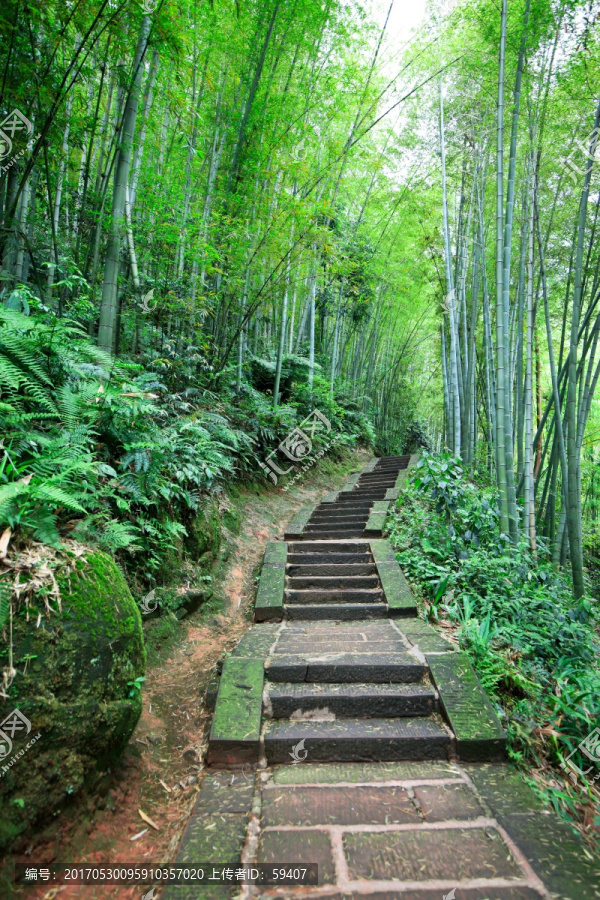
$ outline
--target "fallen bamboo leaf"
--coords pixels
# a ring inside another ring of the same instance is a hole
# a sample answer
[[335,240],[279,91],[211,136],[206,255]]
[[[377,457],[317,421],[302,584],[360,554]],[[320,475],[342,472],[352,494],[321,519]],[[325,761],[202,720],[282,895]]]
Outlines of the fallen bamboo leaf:
[[143,830],[137,834],[131,837],[130,836],[130,841],[136,841],[148,832],[148,829]]
[[170,793],[173,790],[161,779],[159,779],[160,784],[161,784],[166,791]]
[[138,809],[138,812],[143,821],[144,821],[148,824],[154,829],[158,831],[160,828],[155,822],[140,809]]
[[11,530],[9,526],[4,531],[0,537],[0,560],[6,557],[8,547],[11,535]]

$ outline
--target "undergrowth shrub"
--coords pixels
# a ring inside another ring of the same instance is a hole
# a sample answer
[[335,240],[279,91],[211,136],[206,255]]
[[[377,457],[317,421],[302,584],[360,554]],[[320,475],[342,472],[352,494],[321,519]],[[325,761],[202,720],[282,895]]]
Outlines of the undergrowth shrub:
[[[183,353],[172,340],[164,342],[155,360],[147,352],[144,366],[123,358],[118,360],[96,348],[80,325],[42,310],[24,312],[0,306],[0,430],[4,437],[0,449],[0,535],[8,525],[15,540],[32,538],[55,547],[67,536],[110,552],[123,563],[139,586],[150,587],[176,570],[176,564],[194,544],[195,523],[201,518],[204,500],[238,478],[264,479],[259,463],[317,406],[331,422],[331,431],[340,437],[339,445],[353,447],[360,441],[371,443],[373,435],[369,421],[357,408],[331,397],[328,385],[317,375],[311,396],[301,358],[292,358],[286,369],[286,402],[273,411],[272,398],[244,379],[238,386],[234,367],[226,368],[219,378],[213,377],[200,349]],[[326,442],[317,436],[314,450]]]
[[[508,733],[510,754],[517,762],[528,762],[541,769],[560,766],[574,749],[573,763],[587,771],[591,761],[576,748],[600,722],[600,682],[597,602],[588,599],[574,600],[568,574],[554,567],[542,542],[535,557],[524,540],[514,544],[500,532],[498,499],[494,490],[479,487],[468,480],[457,457],[447,454],[434,455],[424,452],[390,518],[390,537],[401,565],[418,585],[424,601],[426,617],[434,621],[443,618],[455,625],[461,648],[470,656],[482,683],[496,703]],[[549,791],[557,809],[573,809],[574,801],[565,769],[558,780]]]

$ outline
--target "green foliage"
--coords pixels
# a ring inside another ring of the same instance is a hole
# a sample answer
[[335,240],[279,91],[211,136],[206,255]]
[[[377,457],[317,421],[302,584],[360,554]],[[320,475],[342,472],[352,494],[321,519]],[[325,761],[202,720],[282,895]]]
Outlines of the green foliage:
[[[403,567],[420,584],[425,595],[427,614],[433,619],[444,616],[457,625],[461,647],[469,654],[486,689],[493,695],[505,713],[512,755],[517,759],[526,758],[541,766],[546,760],[557,765],[593,730],[600,716],[600,673],[598,662],[597,613],[588,600],[574,601],[568,577],[553,567],[542,545],[535,559],[525,542],[513,545],[500,533],[497,497],[493,491],[476,486],[466,478],[458,458],[448,454],[434,455],[424,452],[392,518],[391,537]],[[579,752],[573,761],[580,765],[585,761]]]
[[[245,382],[238,394],[231,369],[224,371],[217,394],[196,374],[195,389],[191,389],[187,370],[169,374],[169,387],[162,381],[162,373],[121,362],[96,349],[78,325],[47,313],[22,314],[12,309],[0,309],[0,428],[7,437],[0,451],[0,526],[56,546],[66,534],[115,554],[146,583],[155,584],[184,553],[205,496],[247,473],[263,478],[258,461],[274,449],[313,407],[302,376],[303,359],[288,357],[290,402],[273,410],[270,397]],[[370,443],[373,431],[365,416],[350,404],[332,401],[326,382],[317,378],[311,401],[331,419],[333,430],[352,446],[360,439]],[[0,623],[6,613],[0,594]]]

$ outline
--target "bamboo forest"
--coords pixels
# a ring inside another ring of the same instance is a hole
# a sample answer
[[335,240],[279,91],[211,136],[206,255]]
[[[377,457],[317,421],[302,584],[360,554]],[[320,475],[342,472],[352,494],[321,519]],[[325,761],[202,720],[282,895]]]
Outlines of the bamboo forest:
[[482,900],[600,898],[600,0],[17,0],[2,0],[0,15],[0,897],[40,898],[328,897]]

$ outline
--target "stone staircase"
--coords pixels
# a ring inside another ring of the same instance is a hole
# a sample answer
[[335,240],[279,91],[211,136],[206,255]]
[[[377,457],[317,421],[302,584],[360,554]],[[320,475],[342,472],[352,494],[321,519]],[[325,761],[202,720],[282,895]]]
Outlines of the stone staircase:
[[[239,896],[320,900],[405,898],[409,900],[551,900],[600,900],[600,869],[578,837],[544,805],[513,768],[504,761],[505,736],[466,656],[417,615],[416,604],[389,543],[381,538],[387,506],[397,497],[407,458],[373,461],[338,494],[329,494],[317,508],[300,511],[283,540],[267,544],[255,605],[255,623],[225,661],[208,694],[216,700],[204,778],[174,862],[186,872],[203,860],[226,861],[228,866],[205,882],[167,885],[163,900],[222,900]],[[283,886],[279,877],[244,885],[231,883],[237,866],[274,868],[312,866],[312,879]]]
[[264,716],[266,721],[263,736],[266,758],[269,763],[299,761],[303,756],[293,755],[295,745],[301,741],[310,759],[316,761],[346,761],[447,758],[451,736],[438,713],[438,696],[429,679],[428,667],[421,655],[412,649],[390,621],[346,622],[328,621],[291,623],[282,631],[265,666]]
[[344,542],[323,540],[318,542],[308,541],[289,544],[286,571],[286,585],[284,597],[284,612],[288,620],[307,620],[330,619],[357,620],[388,617],[385,597],[369,543],[365,541],[349,540]]
[[330,494],[314,509],[302,509],[285,534],[285,541],[268,544],[255,609],[256,625],[243,639],[224,665],[209,745],[208,763],[268,762],[273,763],[422,760],[445,759],[491,760],[503,757],[505,738],[496,716],[466,657],[417,616],[417,606],[389,543],[381,538],[388,506],[397,496],[411,459],[407,456],[373,460],[337,494]]

